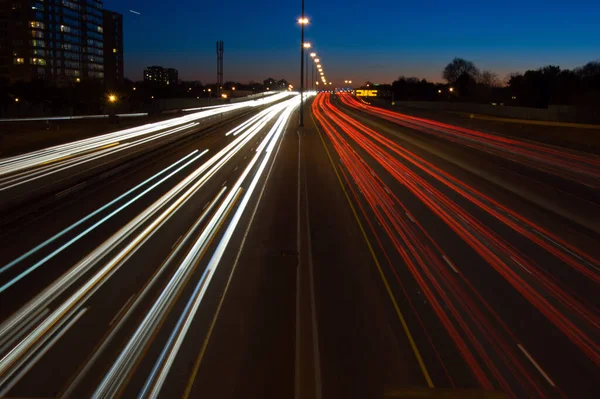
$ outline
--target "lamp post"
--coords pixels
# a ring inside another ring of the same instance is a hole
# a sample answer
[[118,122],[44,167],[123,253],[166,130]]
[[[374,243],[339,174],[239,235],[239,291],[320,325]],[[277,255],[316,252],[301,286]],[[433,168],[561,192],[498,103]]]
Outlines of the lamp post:
[[306,50],[304,62],[305,62],[305,72],[306,70],[305,77],[305,82],[304,86],[307,91],[309,89],[308,80],[308,54],[307,50],[311,48],[312,47],[311,43],[305,42],[307,43],[303,43],[303,48]]
[[299,127],[303,127],[304,114],[303,109],[304,101],[304,97],[303,93],[304,89],[304,44],[304,26],[308,23],[308,19],[305,18],[304,9],[304,0],[302,0],[302,8],[301,19],[298,21],[301,25],[301,55],[300,59],[301,63],[300,74],[300,87],[301,103],[300,110]]
[[[311,84],[311,89],[314,90],[314,70],[315,72],[314,66],[314,62],[312,64]],[[314,52],[310,54],[310,55],[313,60],[313,62],[316,56],[316,53]]]

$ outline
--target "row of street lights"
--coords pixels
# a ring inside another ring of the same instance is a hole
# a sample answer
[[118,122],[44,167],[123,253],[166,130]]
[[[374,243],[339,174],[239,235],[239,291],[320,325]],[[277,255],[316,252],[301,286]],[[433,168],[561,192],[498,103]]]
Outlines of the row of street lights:
[[[301,48],[300,83],[300,90],[301,100],[300,113],[299,126],[303,127],[304,112],[303,108],[304,102],[304,96],[305,80],[306,82],[306,88],[308,88],[308,71],[306,71],[306,79],[304,73],[305,64],[308,68],[308,53],[305,58],[305,50],[307,51],[312,47],[311,43],[305,42],[304,35],[304,31],[305,25],[309,24],[309,20],[305,17],[304,10],[304,0],[302,0],[302,13],[301,18],[297,21],[301,26]],[[314,63],[312,65],[311,87],[314,89],[314,85],[320,86],[319,80],[315,81],[315,66],[317,69],[323,86],[332,85],[332,82],[328,82],[320,60],[317,56],[317,52],[311,52],[310,56]]]

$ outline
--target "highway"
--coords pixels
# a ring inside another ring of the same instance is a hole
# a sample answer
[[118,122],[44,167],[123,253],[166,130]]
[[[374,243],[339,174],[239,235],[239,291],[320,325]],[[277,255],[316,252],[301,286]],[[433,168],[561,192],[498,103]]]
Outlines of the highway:
[[600,161],[597,156],[459,127],[375,107],[349,95],[309,94],[304,109],[304,127],[298,128],[300,97],[292,93],[279,93],[260,100],[186,111],[183,116],[0,159],[0,397],[329,398],[425,397],[430,390],[477,396],[484,389],[492,397],[593,397],[600,388],[599,243]]
[[[192,365],[204,357],[203,340],[208,341],[228,278],[239,262],[246,231],[253,224],[259,203],[284,135],[288,135],[290,119],[300,101],[299,96],[283,92],[260,100],[194,111],[182,117],[87,139],[1,160],[2,219],[0,293],[2,323],[0,329],[0,397],[108,397],[136,395],[174,397],[190,395],[193,379]],[[290,309],[282,309],[293,316],[293,301]]]
[[[414,358],[422,360],[422,371],[429,376],[428,385],[438,388],[478,388],[501,391],[512,397],[591,397],[599,390],[598,367],[600,363],[598,296],[600,277],[597,190],[600,184],[600,161],[597,156],[465,129],[372,106],[347,94],[333,95],[322,93],[313,102],[312,109],[319,133],[340,182],[357,217],[354,224],[365,230],[365,239],[373,249],[373,261],[381,267],[383,279],[390,288],[390,298],[407,327],[405,333],[414,339]],[[353,228],[349,225],[336,227],[339,232]],[[563,207],[564,200],[572,206]]]

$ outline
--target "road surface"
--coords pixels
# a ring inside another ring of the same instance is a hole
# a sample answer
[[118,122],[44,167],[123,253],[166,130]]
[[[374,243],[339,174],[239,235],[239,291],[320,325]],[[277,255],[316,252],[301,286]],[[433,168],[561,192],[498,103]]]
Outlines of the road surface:
[[446,388],[465,395],[477,388],[517,397],[591,397],[598,389],[598,230],[598,157],[573,151],[494,136],[368,106],[349,96],[311,95],[305,107],[305,126],[297,129],[299,96],[283,95],[254,103],[205,109],[185,116],[0,160],[0,394],[12,397],[220,397],[302,398],[412,396]]
[[515,397],[592,397],[598,390],[598,365],[600,360],[598,302],[599,265],[598,236],[598,190],[600,183],[600,161],[597,156],[460,128],[371,106],[348,95],[320,94],[313,104],[313,111],[336,171],[390,285],[391,294],[405,318],[434,386],[445,387],[497,389]]

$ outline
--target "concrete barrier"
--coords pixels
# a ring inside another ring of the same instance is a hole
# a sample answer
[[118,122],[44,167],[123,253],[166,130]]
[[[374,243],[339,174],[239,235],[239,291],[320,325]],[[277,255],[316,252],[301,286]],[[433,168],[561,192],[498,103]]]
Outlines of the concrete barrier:
[[556,122],[579,123],[600,123],[600,109],[593,107],[586,107],[555,105],[550,105],[548,109],[535,108],[481,104],[465,103],[443,102],[411,101],[397,101],[397,105],[414,108],[468,113],[488,115],[506,118]]

